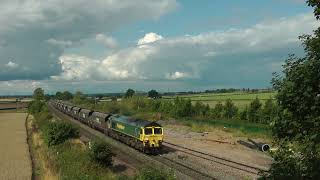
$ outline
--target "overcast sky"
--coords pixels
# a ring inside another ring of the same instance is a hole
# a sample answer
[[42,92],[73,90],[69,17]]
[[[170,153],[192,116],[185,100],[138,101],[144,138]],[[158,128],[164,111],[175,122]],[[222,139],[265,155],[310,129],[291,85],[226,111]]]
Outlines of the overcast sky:
[[89,0],[49,0],[0,0],[0,95],[29,94],[37,87],[42,87],[48,93],[65,90],[75,91],[79,90],[88,93],[123,92],[129,88],[140,90],[156,89],[160,91],[178,91],[201,90],[217,88],[264,88],[269,87],[273,72],[281,72],[281,65],[289,54],[294,53],[303,57],[303,50],[297,36],[304,34],[309,34],[320,25],[313,16],[311,8],[307,7],[303,0],[261,0],[257,1],[247,0],[203,0],[199,1],[189,0],[134,0]]

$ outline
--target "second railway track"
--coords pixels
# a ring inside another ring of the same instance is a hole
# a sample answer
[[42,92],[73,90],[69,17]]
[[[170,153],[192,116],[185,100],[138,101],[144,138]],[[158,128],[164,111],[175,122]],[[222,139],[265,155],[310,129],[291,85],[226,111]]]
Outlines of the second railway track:
[[259,175],[259,172],[265,172],[268,170],[262,168],[249,165],[231,160],[211,154],[206,153],[196,150],[186,147],[168,142],[167,142],[162,143],[166,146],[186,154],[192,156],[205,160],[216,163],[235,169],[249,173],[257,175]]

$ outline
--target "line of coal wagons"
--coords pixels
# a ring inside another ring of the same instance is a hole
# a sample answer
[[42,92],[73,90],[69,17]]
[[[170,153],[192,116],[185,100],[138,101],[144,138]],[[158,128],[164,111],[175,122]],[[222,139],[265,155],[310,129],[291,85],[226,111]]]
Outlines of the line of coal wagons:
[[132,118],[127,116],[97,112],[91,110],[78,107],[67,103],[62,101],[51,101],[52,105],[57,109],[62,112],[87,125],[102,132],[111,137],[146,153],[157,153],[161,150],[163,139],[163,129],[161,125],[155,122],[146,121],[146,120]]

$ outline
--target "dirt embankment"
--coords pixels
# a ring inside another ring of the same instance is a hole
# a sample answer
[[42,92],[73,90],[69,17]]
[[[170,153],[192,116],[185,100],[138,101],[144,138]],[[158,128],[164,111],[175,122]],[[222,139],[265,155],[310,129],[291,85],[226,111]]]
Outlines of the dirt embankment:
[[25,113],[1,113],[0,116],[0,179],[31,179],[32,175],[32,166],[29,153],[27,141],[27,135],[25,125],[25,121],[27,114]]

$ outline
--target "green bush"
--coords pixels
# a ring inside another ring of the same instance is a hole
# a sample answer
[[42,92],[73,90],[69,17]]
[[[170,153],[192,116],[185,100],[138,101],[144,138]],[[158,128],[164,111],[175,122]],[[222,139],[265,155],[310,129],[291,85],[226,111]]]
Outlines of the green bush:
[[112,171],[106,168],[98,163],[91,161],[89,154],[89,149],[83,147],[83,144],[70,141],[65,142],[60,144],[49,149],[50,151],[50,155],[53,159],[56,164],[56,170],[59,174],[58,179],[65,180],[101,180],[103,179],[114,180],[118,179],[116,174],[112,173]]
[[90,148],[90,154],[89,152],[90,157],[92,160],[97,162],[101,164],[101,165],[108,166],[112,166],[113,161],[112,158],[114,155],[111,150],[110,146],[106,143],[102,141],[96,141],[94,142],[93,142]]
[[63,122],[49,122],[45,128],[43,134],[44,136],[44,140],[48,146],[51,146],[60,144],[64,142],[68,139],[72,138],[79,137],[79,130],[69,123]]
[[52,116],[49,112],[47,106],[43,106],[42,111],[38,113],[34,114],[35,120],[35,121],[37,125],[41,130],[45,128],[46,126],[50,121],[49,121],[52,117]]
[[[305,50],[305,57],[299,58],[294,55],[290,55],[283,66],[284,70],[282,75],[275,75],[272,82],[274,87],[278,92],[276,97],[278,102],[277,115],[272,124],[273,132],[276,142],[280,146],[278,150],[274,155],[274,162],[271,166],[270,172],[265,178],[276,179],[320,179],[320,138],[319,134],[320,128],[320,92],[319,83],[320,75],[319,71],[320,67],[320,27],[311,35],[304,35],[300,37]],[[307,0],[308,5],[314,7],[315,16],[319,19],[320,8],[320,4],[319,0]]]
[[141,169],[140,169],[138,173],[135,178],[137,180],[172,180],[176,179],[176,178],[173,171],[170,171],[168,172],[164,170],[161,170],[150,167],[145,167]]
[[45,102],[38,100],[33,100],[35,101],[31,101],[28,107],[28,112],[34,115],[42,111],[43,111],[43,109],[45,106]]
[[264,178],[273,179],[320,179],[320,156],[319,151],[320,145],[316,145],[316,147],[312,147],[313,143],[308,140],[304,141],[304,143],[291,143],[287,140],[283,140],[278,144],[280,145],[277,151],[273,154],[274,162],[271,167],[268,173],[264,175]]

